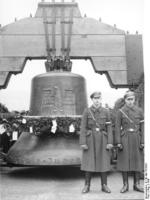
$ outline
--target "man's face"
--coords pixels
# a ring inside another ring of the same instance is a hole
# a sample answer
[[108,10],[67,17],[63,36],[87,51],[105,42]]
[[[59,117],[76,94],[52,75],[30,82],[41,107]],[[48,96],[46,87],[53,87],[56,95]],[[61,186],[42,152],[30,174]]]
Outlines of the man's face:
[[94,97],[92,100],[95,107],[99,107],[101,103],[101,97]]
[[135,97],[133,96],[131,97],[129,97],[125,99],[125,102],[128,107],[133,107],[135,102]]

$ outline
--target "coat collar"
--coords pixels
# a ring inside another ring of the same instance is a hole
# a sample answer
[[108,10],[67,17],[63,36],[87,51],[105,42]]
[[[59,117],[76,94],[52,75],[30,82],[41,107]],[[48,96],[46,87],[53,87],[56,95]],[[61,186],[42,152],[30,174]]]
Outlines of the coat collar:
[[93,104],[90,108],[93,112],[97,112],[96,111],[100,112],[102,110],[102,106],[99,106],[97,109]]
[[128,107],[125,103],[124,108],[124,110],[126,111],[133,110],[131,111],[136,111],[136,106],[135,105],[132,107]]

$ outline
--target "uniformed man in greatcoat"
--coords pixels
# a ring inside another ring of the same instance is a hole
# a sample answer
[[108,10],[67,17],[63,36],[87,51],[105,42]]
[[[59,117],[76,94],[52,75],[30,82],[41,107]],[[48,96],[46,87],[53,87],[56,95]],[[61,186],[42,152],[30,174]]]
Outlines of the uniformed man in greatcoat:
[[140,192],[143,192],[143,188],[139,185],[139,180],[140,172],[143,170],[144,166],[144,157],[143,153],[144,143],[144,118],[142,109],[136,106],[135,105],[135,93],[132,91],[127,91],[124,97],[125,103],[125,104],[122,108],[118,110],[116,118],[115,128],[116,140],[117,145],[119,149],[118,154],[117,169],[122,172],[123,182],[123,186],[120,192],[123,193],[127,192],[129,188],[128,179],[128,172],[132,171],[134,175],[134,180],[133,189]]
[[81,124],[80,143],[82,150],[82,155],[81,170],[85,171],[85,185],[82,191],[82,193],[86,193],[90,191],[90,186],[91,176],[92,172],[100,172],[101,176],[101,180],[102,190],[104,192],[109,193],[112,191],[108,188],[107,183],[107,172],[110,171],[110,151],[109,151],[113,146],[113,140],[111,123],[109,110],[101,106],[101,92],[95,92],[90,95],[92,102],[93,100],[93,105],[90,107],[85,109],[83,115]]

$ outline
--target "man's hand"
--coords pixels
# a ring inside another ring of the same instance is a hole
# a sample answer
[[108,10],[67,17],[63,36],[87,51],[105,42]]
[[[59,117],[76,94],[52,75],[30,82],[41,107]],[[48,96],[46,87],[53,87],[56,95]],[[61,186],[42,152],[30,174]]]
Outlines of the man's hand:
[[87,144],[83,144],[85,145],[81,145],[81,147],[83,150],[87,150],[88,148]]
[[113,148],[113,145],[111,144],[107,144],[106,149],[107,150],[109,150]]
[[144,144],[142,142],[140,145],[140,150],[143,150],[144,148]]
[[120,149],[118,150],[123,150],[123,148],[122,144],[117,144],[117,147]]

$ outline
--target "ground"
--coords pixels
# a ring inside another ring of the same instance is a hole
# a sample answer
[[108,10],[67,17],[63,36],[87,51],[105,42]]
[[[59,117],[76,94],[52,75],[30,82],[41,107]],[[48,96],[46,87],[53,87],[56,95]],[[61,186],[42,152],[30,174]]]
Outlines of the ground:
[[[83,172],[81,172],[79,167],[40,167],[42,168],[36,167],[15,167],[11,168],[6,166],[1,166],[1,174],[0,178],[1,182],[0,193],[0,200],[61,200],[97,200],[102,199],[100,200],[107,199],[144,199],[144,194],[139,192],[133,191],[133,180],[131,176],[129,178],[129,192],[124,194],[120,194],[120,190],[122,186],[122,181],[121,174],[117,172],[113,172],[109,173],[108,178],[108,184],[111,190],[111,194],[107,194],[101,191],[101,187],[100,178],[98,174],[94,174],[92,180],[91,185],[91,189],[90,193],[86,194],[82,194],[81,191],[83,187],[84,183],[84,176]],[[143,180],[141,180],[141,184],[143,185]]]

